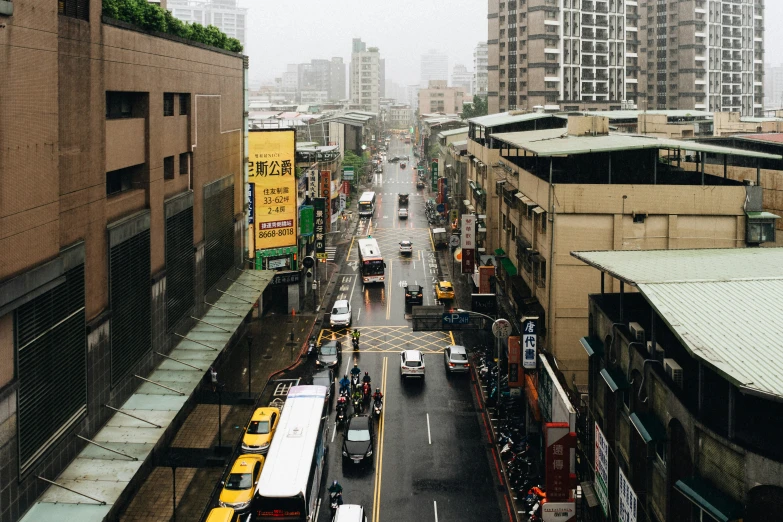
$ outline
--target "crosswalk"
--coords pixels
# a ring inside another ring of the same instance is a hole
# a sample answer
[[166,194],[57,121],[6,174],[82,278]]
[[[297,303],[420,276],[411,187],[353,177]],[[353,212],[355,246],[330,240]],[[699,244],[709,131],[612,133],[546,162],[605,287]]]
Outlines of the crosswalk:
[[324,248],[327,255],[327,261],[330,262],[334,262],[336,257],[336,252],[337,248],[328,246]]

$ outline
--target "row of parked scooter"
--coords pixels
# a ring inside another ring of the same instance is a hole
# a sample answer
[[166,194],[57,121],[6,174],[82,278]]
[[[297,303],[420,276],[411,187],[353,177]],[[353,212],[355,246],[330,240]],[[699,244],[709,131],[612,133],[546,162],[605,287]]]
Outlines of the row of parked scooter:
[[496,438],[510,491],[516,492],[517,508],[523,508],[528,521],[537,522],[541,521],[541,505],[546,502],[546,496],[538,464],[525,433],[525,412],[524,397],[512,397],[508,392],[508,377],[499,373],[498,365],[494,362],[492,348],[479,348],[475,355],[475,366],[478,377],[486,386],[487,392],[486,407],[496,409],[495,418],[502,420],[496,429]]

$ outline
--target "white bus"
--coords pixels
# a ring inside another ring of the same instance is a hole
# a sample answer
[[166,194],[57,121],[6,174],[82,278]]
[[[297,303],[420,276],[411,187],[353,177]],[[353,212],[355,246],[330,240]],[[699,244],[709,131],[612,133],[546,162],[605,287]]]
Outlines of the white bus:
[[359,265],[363,283],[385,282],[385,269],[386,265],[381,254],[376,238],[367,237],[358,241]]
[[365,192],[362,194],[358,203],[358,210],[359,216],[367,217],[371,217],[374,215],[376,200],[376,196],[375,192]]
[[290,387],[280,419],[263,467],[255,492],[251,509],[253,521],[300,521],[315,520],[315,512],[324,464],[324,453],[327,436],[326,386],[303,385]]

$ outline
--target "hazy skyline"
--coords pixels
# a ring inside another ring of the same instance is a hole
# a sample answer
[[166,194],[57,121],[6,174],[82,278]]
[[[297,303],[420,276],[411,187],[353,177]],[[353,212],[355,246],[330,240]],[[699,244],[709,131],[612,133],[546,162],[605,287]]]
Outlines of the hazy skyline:
[[314,59],[329,59],[334,56],[342,57],[346,63],[350,62],[352,38],[360,38],[370,46],[378,47],[382,58],[386,59],[386,78],[402,85],[418,84],[421,55],[434,48],[449,54],[449,74],[455,63],[462,63],[472,70],[473,51],[478,42],[487,40],[487,2],[477,0],[398,0],[391,2],[376,0],[339,0],[329,3],[313,0],[262,2],[258,0],[239,0],[238,5],[248,8],[248,27],[245,52],[250,58],[250,82],[255,85],[263,80],[270,81],[282,74],[289,63],[304,63]]
[[[437,49],[449,55],[449,76],[455,63],[462,63],[471,71],[473,67],[473,51],[477,43],[487,39],[487,0],[397,0],[393,2],[374,0],[336,0],[329,4],[315,0],[303,0],[263,3],[259,0],[238,0],[239,5],[248,8],[248,29],[245,52],[250,58],[250,82],[255,85],[262,81],[270,81],[282,74],[289,63],[304,63],[314,59],[329,59],[334,56],[342,57],[346,64],[350,62],[351,40],[359,37],[369,45],[378,47],[382,58],[386,58],[386,78],[404,86],[419,83],[420,57],[430,49]],[[783,65],[783,37],[776,32],[778,20],[783,20],[783,0],[765,0],[765,64]]]

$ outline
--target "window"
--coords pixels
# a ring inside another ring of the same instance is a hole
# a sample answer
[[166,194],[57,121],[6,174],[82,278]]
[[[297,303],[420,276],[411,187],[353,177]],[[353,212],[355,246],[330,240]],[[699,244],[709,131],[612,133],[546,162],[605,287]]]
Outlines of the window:
[[190,153],[186,152],[179,155],[179,174],[184,175],[189,174],[190,170]]
[[164,179],[174,179],[174,156],[169,156],[164,158]]
[[106,192],[107,196],[120,193],[132,189],[134,181],[141,179],[142,172],[143,174],[144,164],[138,165],[112,171],[106,173]]
[[536,283],[541,287],[545,287],[546,283],[546,261],[539,256],[537,275]]
[[656,455],[660,463],[665,466],[667,461],[667,441],[663,440],[664,441],[657,441],[655,444],[655,449]]
[[512,222],[511,227],[511,237],[512,241],[515,241],[516,239],[516,227]]
[[133,92],[111,91],[106,91],[106,119],[114,119],[140,117],[144,117],[143,105],[143,94]]
[[179,115],[185,115],[189,114],[190,98],[190,94],[179,94]]
[[89,0],[58,0],[58,14],[62,15],[87,21],[89,18]]
[[633,223],[643,223],[645,222],[646,214],[644,213],[634,213],[633,216]]
[[547,224],[547,213],[543,211],[540,215],[540,229],[542,233],[546,233]]
[[164,116],[174,116],[174,93],[164,93],[163,98],[163,110]]

